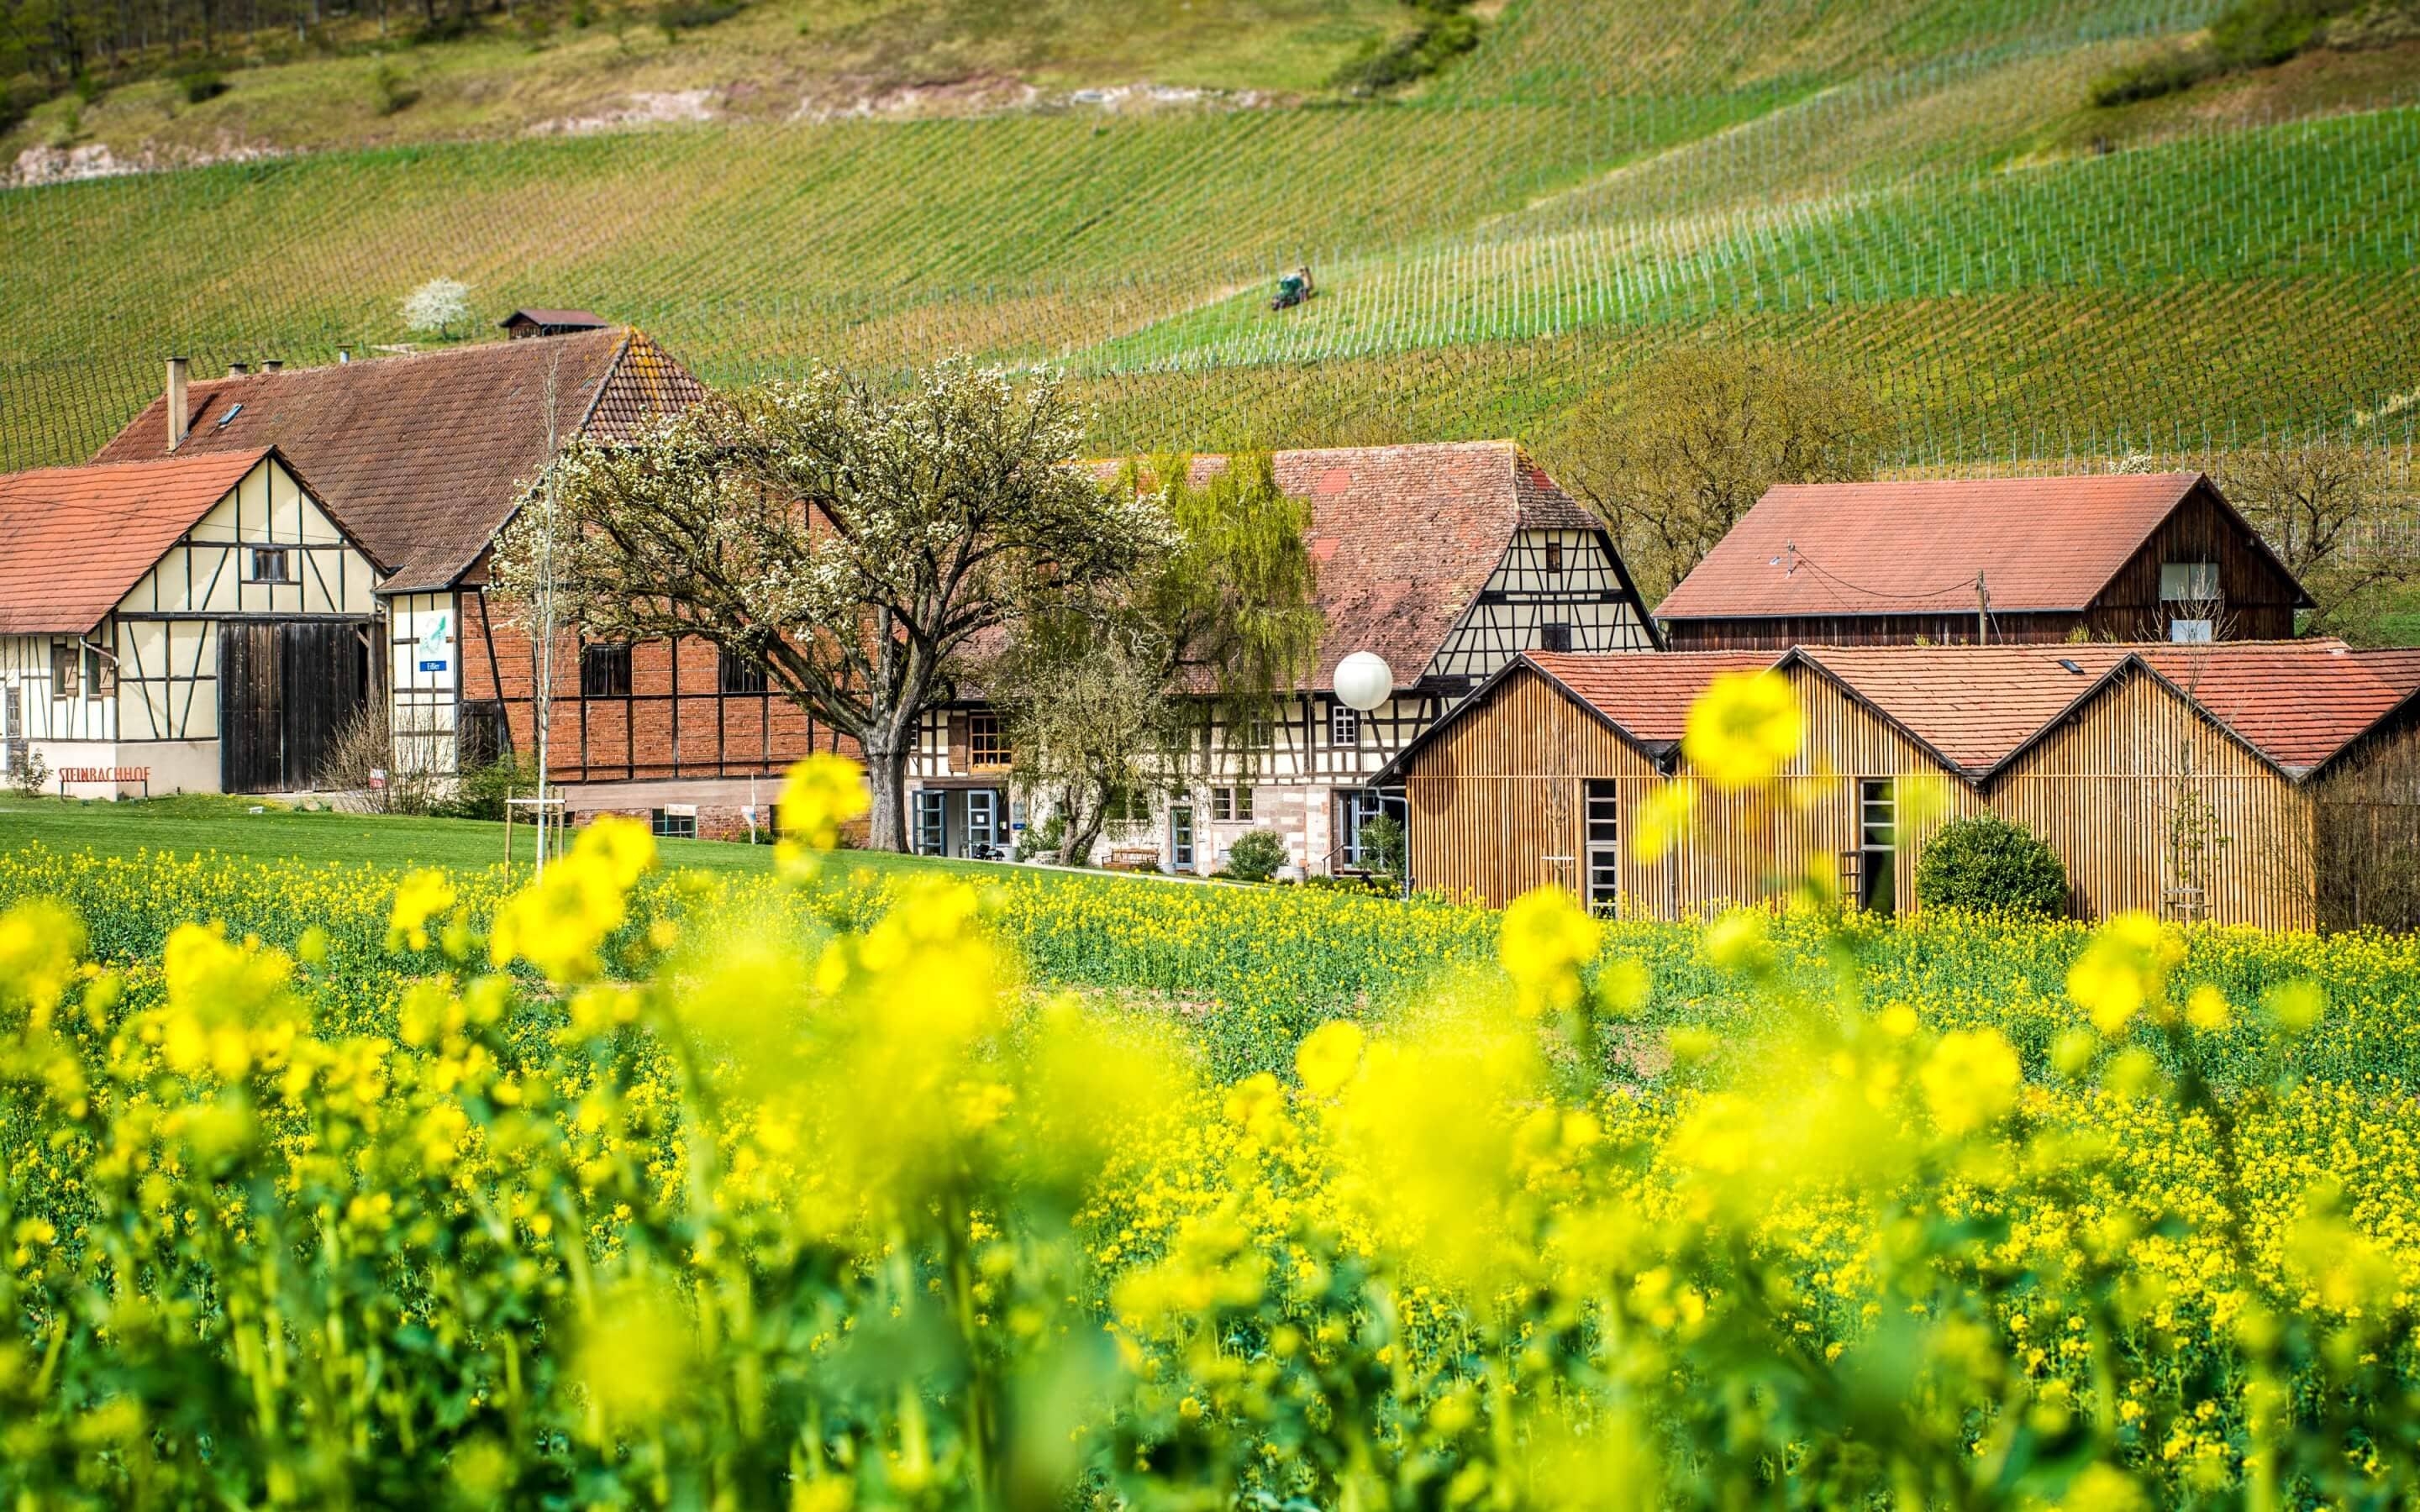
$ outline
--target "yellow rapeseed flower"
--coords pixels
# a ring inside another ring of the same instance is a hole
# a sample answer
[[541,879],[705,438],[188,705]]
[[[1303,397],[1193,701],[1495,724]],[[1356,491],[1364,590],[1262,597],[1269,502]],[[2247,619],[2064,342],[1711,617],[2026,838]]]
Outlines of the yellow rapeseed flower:
[[843,824],[866,812],[870,805],[863,768],[859,764],[832,753],[818,753],[790,767],[777,811],[781,837],[775,856],[783,872],[794,875],[811,875],[818,864],[818,854],[837,846]]
[[1944,1135],[1962,1136],[1981,1128],[2006,1114],[2014,1105],[2022,1071],[2014,1048],[1995,1028],[1953,1031],[1939,1041],[1918,1075],[1932,1119]]
[[1363,1030],[1350,1020],[1330,1020],[1302,1041],[1296,1051],[1295,1065],[1304,1088],[1315,1096],[1329,1096],[1350,1079],[1358,1065],[1364,1042]]
[[1764,786],[1799,752],[1804,737],[1804,717],[1788,678],[1770,670],[1719,674],[1689,709],[1682,748],[1690,764],[1719,790],[1735,791]]
[[1694,779],[1683,777],[1662,782],[1639,800],[1633,813],[1631,850],[1635,860],[1643,866],[1661,862],[1687,835],[1699,808],[1699,787]]
[[2182,944],[2149,915],[2134,912],[2115,916],[2095,933],[2089,945],[2070,968],[2066,984],[2069,996],[2084,1009],[2102,1034],[2115,1037],[2142,1010],[2164,997],[2167,971],[2182,961]]
[[1602,924],[1579,907],[1571,895],[1559,887],[1540,887],[1519,897],[1504,913],[1499,934],[1499,960],[1517,988],[1520,1011],[1533,1016],[1550,1010],[1561,1012],[1577,1003],[1580,994],[1580,968],[1595,956],[1602,938]]
[[458,894],[446,872],[436,869],[424,869],[410,872],[396,889],[390,916],[387,947],[391,951],[406,946],[413,951],[425,950],[428,945],[427,919],[453,909]]

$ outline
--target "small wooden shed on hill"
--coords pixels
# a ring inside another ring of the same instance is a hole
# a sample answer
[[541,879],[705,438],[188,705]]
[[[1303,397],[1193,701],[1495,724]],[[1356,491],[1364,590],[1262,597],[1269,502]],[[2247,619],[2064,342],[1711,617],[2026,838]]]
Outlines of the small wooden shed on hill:
[[2192,472],[1777,486],[1768,491],[1655,609],[1673,650],[1781,649],[1795,644],[2036,643],[2087,639],[2131,640],[2281,640],[2294,635],[2296,611],[2313,603],[2291,574],[2205,475]]
[[[1671,917],[1767,899],[1811,865],[1838,878],[1844,897],[1868,909],[1912,908],[1920,851],[1941,822],[1994,812],[2042,836],[2067,863],[2072,910],[2087,918],[2125,910],[2272,927],[2420,924],[2420,651],[2363,653],[2325,640],[2240,644],[1801,648],[1778,655],[1731,652],[1609,656],[1523,656],[1403,751],[1378,779],[1405,785],[1414,885],[1500,904],[1539,885],[1568,887],[1596,909]],[[1807,716],[1807,744],[1773,795],[1707,795],[1689,836],[1662,859],[1642,864],[1630,843],[1642,798],[1689,767],[1680,749],[1687,706],[1718,673],[1769,666],[1792,681]]]

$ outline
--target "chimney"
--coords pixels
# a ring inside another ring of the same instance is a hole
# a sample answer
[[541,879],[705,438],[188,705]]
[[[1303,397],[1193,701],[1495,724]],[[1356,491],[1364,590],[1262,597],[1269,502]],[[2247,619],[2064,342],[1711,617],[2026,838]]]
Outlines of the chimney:
[[262,362],[262,374],[274,374],[281,370],[284,365],[283,359],[272,359]]
[[189,360],[183,357],[169,357],[166,363],[166,381],[165,401],[168,450],[175,451],[186,436],[190,415],[188,401]]
[[249,363],[241,362],[228,363],[227,378],[242,378],[247,376],[249,371]]

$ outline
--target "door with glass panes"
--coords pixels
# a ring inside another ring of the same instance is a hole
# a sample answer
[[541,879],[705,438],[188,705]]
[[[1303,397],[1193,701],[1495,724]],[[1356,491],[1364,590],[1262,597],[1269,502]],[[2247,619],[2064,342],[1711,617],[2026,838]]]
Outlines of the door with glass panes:
[[1584,881],[1587,905],[1594,912],[1610,913],[1617,910],[1620,901],[1619,785],[1612,779],[1590,779],[1584,784]]
[[1858,786],[1859,821],[1857,878],[1858,906],[1864,910],[1887,914],[1896,912],[1896,793],[1892,779],[1859,779]]
[[1170,841],[1170,870],[1177,872],[1190,872],[1196,870],[1196,852],[1193,807],[1189,804],[1175,804],[1169,809]]

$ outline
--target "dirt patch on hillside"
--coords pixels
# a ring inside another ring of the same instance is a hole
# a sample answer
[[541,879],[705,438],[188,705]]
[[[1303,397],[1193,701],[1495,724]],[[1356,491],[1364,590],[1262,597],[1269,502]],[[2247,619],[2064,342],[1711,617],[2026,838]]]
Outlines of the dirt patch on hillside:
[[6,171],[0,171],[0,188],[20,188],[232,162],[254,162],[286,155],[279,149],[257,143],[243,143],[223,131],[214,147],[208,148],[147,146],[139,151],[121,157],[106,144],[94,143],[64,147],[39,145],[23,149]]
[[703,88],[678,91],[640,92],[629,96],[627,105],[587,116],[561,117],[539,121],[526,128],[524,134],[535,136],[577,135],[644,129],[656,126],[709,122],[720,118],[713,89]]
[[788,118],[802,122],[985,116],[1024,112],[1094,110],[1110,115],[1188,109],[1233,110],[1264,108],[1286,102],[1286,98],[1257,90],[1219,90],[1162,85],[1147,81],[1048,93],[1029,81],[1009,74],[978,72],[957,77],[905,83],[881,83],[870,77],[842,78],[810,90]]

